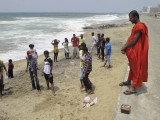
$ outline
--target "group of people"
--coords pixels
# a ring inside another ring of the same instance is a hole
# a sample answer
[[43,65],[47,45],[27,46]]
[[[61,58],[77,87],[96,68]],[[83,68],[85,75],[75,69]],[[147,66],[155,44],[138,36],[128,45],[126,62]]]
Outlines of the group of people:
[[[82,55],[79,57],[84,59],[82,60],[81,58],[80,67],[82,68],[81,71],[81,77],[80,81],[83,77],[83,81],[81,81],[81,84],[83,85],[83,89],[85,85],[86,91],[88,91],[93,92],[92,87],[92,85],[88,77],[90,72],[92,71],[92,59],[91,55],[88,50],[85,43],[85,37],[84,39],[82,33],[80,37],[78,39],[74,33],[73,36],[71,39],[71,41],[73,45],[73,59],[78,57],[78,48],[79,50],[79,55]],[[32,84],[32,89],[36,89],[39,91],[41,90],[37,73],[38,67],[38,63],[37,61],[38,55],[35,49],[33,44],[30,44],[29,47],[30,48],[27,52],[27,64],[26,71],[28,71],[29,70],[31,82]],[[49,83],[51,84],[51,88],[53,95],[56,95],[54,89],[53,76],[52,72],[53,66],[53,61],[51,57],[50,58],[49,53],[48,51],[44,51],[44,55],[45,57],[43,70],[42,75],[45,77],[47,86],[48,90],[49,88]],[[60,41],[56,39],[51,42],[54,48],[53,50],[54,54],[54,62],[57,62],[58,53],[59,51],[58,46],[60,42]],[[65,42],[61,43],[64,47],[64,51],[66,59],[69,59],[69,50],[68,43],[69,43],[67,38],[65,38]]]
[[[30,49],[30,50],[27,51],[27,62],[26,73],[29,69],[30,77],[33,91],[35,89],[37,89],[38,91],[42,91],[41,90],[40,86],[37,72],[38,68],[38,63],[37,61],[38,55],[35,49],[34,50],[34,45],[32,44],[29,45]],[[44,51],[44,55],[45,57],[44,61],[44,65],[42,73],[42,77],[43,75],[46,81],[47,87],[47,89],[50,89],[49,84],[49,83],[51,84],[51,88],[53,95],[57,95],[55,93],[53,79],[52,68],[53,70],[53,61],[49,55],[49,53],[46,49],[46,51]],[[54,57],[55,60],[58,60],[56,59],[58,58]],[[57,43],[59,42],[58,40]]]
[[[135,24],[132,30],[132,33],[127,42],[122,48],[121,50],[122,54],[126,54],[127,55],[130,67],[130,71],[129,73],[128,80],[119,84],[121,86],[127,85],[131,85],[131,79],[133,82],[132,87],[124,92],[124,94],[128,95],[136,93],[136,88],[141,87],[143,82],[147,82],[148,78],[148,30],[146,25],[139,20],[139,15],[137,11],[133,10],[129,14],[130,21],[134,24]],[[88,49],[86,45],[85,39],[81,33],[80,38],[78,38],[74,33],[72,39],[71,37],[71,41],[73,45],[73,59],[76,58],[80,59],[80,77],[81,89],[85,90],[89,93],[94,93],[93,86],[92,82],[90,81],[89,76],[92,71],[92,53],[95,48],[97,49],[97,54],[98,58],[104,61],[104,67],[108,61],[109,65],[108,66],[109,69],[111,66],[110,59],[111,53],[111,49],[110,38],[104,38],[104,34],[97,34],[97,38],[95,37],[94,32],[91,33],[92,37],[92,41],[93,43],[91,46],[90,52]],[[39,91],[41,90],[40,86],[37,72],[38,68],[38,61],[37,63],[38,55],[33,44],[30,44],[29,47],[30,48],[27,52],[27,66],[26,71],[30,70],[29,71],[33,90],[34,89],[37,89]],[[47,50],[43,52],[45,57],[44,61],[44,65],[42,73],[46,80],[47,88],[50,89],[49,84],[50,83],[51,84],[51,88],[53,95],[57,95],[55,93],[54,86],[52,70],[53,70],[53,61],[51,57],[50,58],[49,53]],[[5,71],[9,78],[13,78],[13,70],[14,66],[11,59],[9,61],[8,68],[8,72],[2,60],[0,60],[0,96],[2,96],[2,92],[4,89],[4,83],[3,81],[4,75],[3,75]],[[59,40],[55,39],[51,43],[54,47],[54,62],[57,62],[58,52],[59,52],[58,48]],[[69,48],[68,46],[69,42],[67,38],[65,38],[65,42],[61,43],[64,47],[64,51],[66,59],[69,59]]]
[[[76,58],[80,59],[80,78],[81,88],[82,90],[86,90],[89,93],[94,93],[92,83],[89,78],[89,75],[92,70],[92,53],[94,48],[97,48],[97,55],[100,56],[98,50],[103,47],[106,51],[105,60],[105,65],[108,60],[110,66],[111,45],[109,42],[111,40],[108,38],[104,39],[104,34],[100,35],[103,37],[99,38],[100,34],[98,34],[98,39],[94,36],[94,32],[92,32],[92,39],[93,44],[90,51],[88,49],[86,45],[85,39],[83,36],[83,34],[82,33],[78,39],[74,33],[73,36],[71,39],[71,41],[73,45],[73,59]],[[41,88],[39,82],[37,71],[39,69],[38,67],[38,63],[37,58],[38,60],[38,55],[36,49],[34,49],[34,45],[32,44],[29,45],[29,49],[27,52],[27,58],[26,56],[27,63],[26,72],[28,72],[29,71],[32,87],[33,90],[36,89],[41,92]],[[53,61],[51,57],[50,58],[49,53],[47,50],[43,52],[45,57],[44,61],[44,65],[42,74],[44,77],[46,81],[47,87],[47,89],[50,89],[49,84],[50,83],[51,84],[51,88],[53,95],[57,95],[55,93],[54,87],[52,70],[53,68]],[[58,53],[59,51],[58,46],[60,42],[60,41],[56,39],[51,42],[54,48],[53,53],[54,51],[54,62],[57,62]],[[66,59],[69,59],[69,47],[68,45],[69,43],[67,38],[65,38],[65,42],[61,43],[64,47],[64,51]],[[11,59],[9,61],[8,67],[9,65],[7,74],[9,78],[13,78],[13,70],[14,66]],[[0,74],[2,79],[1,80],[0,88],[1,92],[1,96],[2,95],[2,91],[4,88],[3,79],[2,74]],[[6,68],[2,61],[0,61],[0,65],[2,66],[4,70],[0,70],[2,71],[6,70]],[[103,54],[103,58],[104,56],[104,49],[102,53]],[[102,59],[104,62],[104,58]],[[79,49],[79,53],[78,51]]]

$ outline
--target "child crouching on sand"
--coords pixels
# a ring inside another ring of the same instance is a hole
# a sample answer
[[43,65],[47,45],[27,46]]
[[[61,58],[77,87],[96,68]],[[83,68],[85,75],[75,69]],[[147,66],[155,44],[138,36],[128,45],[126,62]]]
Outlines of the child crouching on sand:
[[56,95],[54,89],[53,76],[52,72],[53,64],[53,60],[49,57],[49,53],[46,49],[46,51],[44,51],[44,57],[45,55],[44,64],[43,72],[42,76],[43,74],[46,80],[47,87],[49,90],[49,82],[51,85],[51,89],[54,96]]
[[110,38],[106,38],[106,44],[105,49],[106,53],[105,58],[104,68],[108,60],[109,65],[108,68],[111,68],[110,62],[111,50],[111,44],[108,42],[110,42]]
[[68,40],[69,39],[65,38],[65,42],[62,43],[62,44],[64,47],[64,51],[66,59],[69,59],[69,53]]

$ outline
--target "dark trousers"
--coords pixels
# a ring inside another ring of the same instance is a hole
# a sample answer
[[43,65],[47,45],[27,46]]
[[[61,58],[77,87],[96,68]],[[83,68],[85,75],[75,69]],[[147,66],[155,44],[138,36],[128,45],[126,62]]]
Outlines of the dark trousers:
[[8,78],[13,78],[13,69],[9,70],[8,71]]
[[[37,76],[37,69],[34,74],[36,75],[34,77],[33,74],[33,70],[32,72],[30,68],[29,70],[30,75],[32,86],[32,88],[35,89],[37,88],[37,90],[40,90],[39,80]],[[35,87],[35,83],[36,81],[36,85]]]
[[101,50],[102,60],[104,60],[104,48],[101,48]]
[[93,89],[92,88],[92,86],[90,82],[89,81],[89,77],[88,79],[89,73],[86,73],[85,77],[83,78],[83,82],[86,89],[87,90]]
[[69,59],[69,53],[65,53],[66,60],[68,57]]
[[2,94],[2,92],[4,89],[3,79],[3,75],[1,75],[0,82],[0,94]]
[[58,52],[56,54],[54,51],[54,62],[57,62]]

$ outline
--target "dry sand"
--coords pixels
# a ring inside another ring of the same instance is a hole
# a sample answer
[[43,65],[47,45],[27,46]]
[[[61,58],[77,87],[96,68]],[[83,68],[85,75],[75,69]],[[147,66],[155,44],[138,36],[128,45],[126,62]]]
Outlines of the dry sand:
[[[26,66],[26,60],[18,61],[14,63],[15,65],[16,77],[9,82],[5,84],[5,88],[4,95],[0,101],[0,120],[53,120],[51,119],[58,120],[111,120],[114,113],[119,93],[121,88],[118,85],[123,79],[126,68],[127,60],[125,56],[120,53],[120,49],[126,41],[130,33],[132,26],[130,23],[125,23],[124,27],[119,27],[106,29],[102,29],[86,30],[84,36],[86,39],[87,46],[91,45],[91,33],[93,30],[96,34],[99,33],[104,33],[106,37],[110,37],[112,46],[112,53],[111,60],[112,68],[107,70],[107,67],[101,67],[104,63],[99,60],[95,54],[96,50],[92,57],[93,61],[93,70],[90,75],[90,79],[95,86],[95,94],[89,95],[91,98],[98,97],[98,103],[91,107],[87,108],[83,108],[83,102],[84,98],[88,94],[80,91],[79,70],[79,60],[75,58],[75,65],[73,66],[69,63],[73,59],[65,60],[64,55],[63,49],[60,50],[58,60],[60,62],[54,63],[53,73],[54,75],[55,90],[57,95],[55,96],[52,95],[51,90],[46,90],[46,86],[45,79],[41,75],[43,63],[44,56],[39,56],[39,68],[38,75],[42,89],[41,93],[36,90],[32,91],[30,81],[29,74],[24,71]],[[71,54],[73,50],[70,48]],[[53,55],[51,52],[51,56],[53,59]]]

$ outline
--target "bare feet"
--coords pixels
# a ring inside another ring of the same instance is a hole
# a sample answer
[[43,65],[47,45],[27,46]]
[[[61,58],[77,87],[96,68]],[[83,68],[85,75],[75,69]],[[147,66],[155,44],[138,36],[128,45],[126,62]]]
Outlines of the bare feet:
[[81,92],[86,91],[84,90],[86,89],[81,87]]
[[53,92],[53,95],[56,96],[55,92]]
[[91,89],[86,92],[89,94],[94,94],[94,90],[92,89]]

